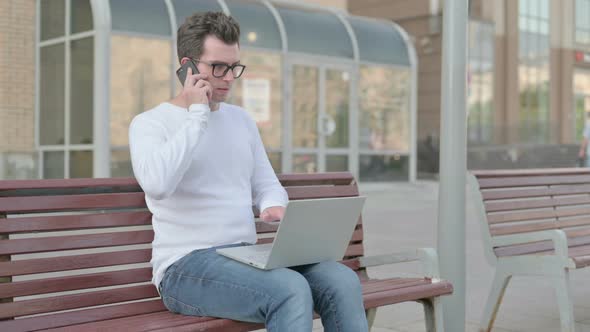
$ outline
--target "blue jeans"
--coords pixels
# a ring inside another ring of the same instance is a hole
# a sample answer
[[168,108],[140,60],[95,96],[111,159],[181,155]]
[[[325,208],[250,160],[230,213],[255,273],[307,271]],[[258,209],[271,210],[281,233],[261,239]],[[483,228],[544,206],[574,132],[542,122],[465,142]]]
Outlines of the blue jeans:
[[[167,269],[160,285],[160,290],[164,304],[172,312],[187,315],[220,317],[241,321],[264,323],[269,332],[312,331],[313,310],[320,314],[325,331],[369,331],[363,304],[360,282],[355,272],[342,264],[332,261],[315,264],[265,271],[234,261],[216,253],[215,248],[194,251],[180,259]],[[239,244],[222,247],[245,245]]]

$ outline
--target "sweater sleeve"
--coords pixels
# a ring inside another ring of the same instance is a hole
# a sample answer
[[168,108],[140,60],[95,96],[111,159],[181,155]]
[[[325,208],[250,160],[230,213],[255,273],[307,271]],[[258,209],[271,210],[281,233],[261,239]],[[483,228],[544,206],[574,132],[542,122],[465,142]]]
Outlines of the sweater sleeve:
[[146,194],[152,199],[159,200],[169,197],[174,191],[190,165],[195,147],[197,146],[203,133],[206,129],[210,112],[209,106],[204,104],[192,104],[187,113],[187,120],[178,130],[175,134],[167,139],[165,128],[155,120],[141,115],[134,118],[129,128],[129,142],[132,165],[135,177]]
[[252,182],[253,200],[256,207],[262,212],[268,207],[277,206],[287,206],[288,200],[288,196],[286,191],[278,180],[269,160],[259,133],[255,123],[252,119],[248,119],[254,140],[252,140],[254,155],[254,169],[251,182]]

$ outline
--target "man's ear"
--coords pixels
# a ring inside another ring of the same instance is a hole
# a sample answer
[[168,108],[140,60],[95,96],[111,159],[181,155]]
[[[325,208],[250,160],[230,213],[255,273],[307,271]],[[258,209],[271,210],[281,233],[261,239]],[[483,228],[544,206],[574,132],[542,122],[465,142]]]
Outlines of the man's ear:
[[190,58],[186,57],[182,57],[184,58],[181,58],[180,64],[182,65],[186,63],[186,62],[190,60]]

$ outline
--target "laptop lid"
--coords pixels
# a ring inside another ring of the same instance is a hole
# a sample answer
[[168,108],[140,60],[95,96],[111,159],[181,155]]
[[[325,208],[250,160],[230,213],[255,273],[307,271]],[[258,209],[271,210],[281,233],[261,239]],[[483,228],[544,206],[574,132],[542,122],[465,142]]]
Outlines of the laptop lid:
[[342,260],[361,213],[366,197],[362,196],[352,197],[315,199],[289,201],[283,220],[280,222],[266,267],[268,269],[314,263],[327,260]]

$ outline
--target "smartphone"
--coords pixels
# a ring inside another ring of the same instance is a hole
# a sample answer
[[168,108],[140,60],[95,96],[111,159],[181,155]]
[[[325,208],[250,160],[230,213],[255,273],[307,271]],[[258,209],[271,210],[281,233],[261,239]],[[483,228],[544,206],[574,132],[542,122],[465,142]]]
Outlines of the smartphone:
[[176,72],[179,79],[182,85],[184,85],[184,84],[188,70],[188,68],[192,68],[192,73],[193,75],[199,73],[199,72],[193,61],[188,60],[184,63]]

